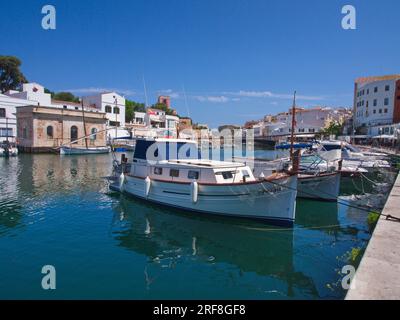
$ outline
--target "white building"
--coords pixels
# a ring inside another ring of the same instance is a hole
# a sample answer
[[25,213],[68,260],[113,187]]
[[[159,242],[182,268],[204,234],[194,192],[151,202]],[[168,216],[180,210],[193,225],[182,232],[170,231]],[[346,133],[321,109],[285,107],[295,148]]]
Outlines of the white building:
[[[115,92],[106,92],[90,96],[84,97],[82,99],[85,106],[90,108],[94,108],[106,113],[106,117],[108,120],[107,127],[125,127],[125,98]],[[118,138],[129,137],[130,135],[128,131],[124,129],[116,129],[114,130],[109,130],[107,135],[111,138]]]
[[51,106],[51,95],[45,92],[44,87],[39,84],[35,83],[24,83],[22,87],[22,91],[9,90],[4,94],[11,97],[26,100],[28,100],[31,104],[43,106]]
[[[390,76],[367,77],[355,80],[354,103],[353,111],[355,120],[354,122],[355,128],[377,126],[391,124],[400,122],[400,75],[388,75]],[[367,133],[368,129],[364,129],[365,133]]]
[[20,106],[32,105],[51,106],[51,95],[44,92],[44,87],[36,83],[25,83],[22,87],[22,91],[10,90],[0,95],[0,141],[6,140],[8,135],[9,140],[15,141],[16,133],[16,108]]
[[[0,94],[0,141],[4,141],[7,135],[12,138],[13,141],[16,136],[16,108],[18,107],[30,105],[50,107],[72,110],[82,110],[82,105],[79,103],[55,100],[51,98],[51,94],[47,93],[42,85],[35,83],[24,83],[21,91],[11,90],[8,91],[4,94]],[[96,109],[85,106],[83,110],[92,112]]]
[[14,141],[17,135],[16,118],[16,107],[20,106],[24,106],[32,104],[29,100],[14,98],[0,93],[0,142],[7,140],[7,136],[10,141]]
[[108,121],[108,126],[118,126],[125,127],[125,98],[115,92],[107,92],[105,93],[100,93],[96,95],[84,97],[82,99],[85,106],[98,109],[99,110],[106,113]]
[[[325,107],[301,108],[297,107],[295,117],[295,130],[294,134],[298,137],[312,138],[317,133],[321,131],[332,121],[343,122],[346,118],[350,116],[350,111],[343,108],[336,109]],[[275,116],[265,118],[269,121],[264,121],[264,125],[263,136],[273,138],[285,137],[291,134],[292,120],[292,109],[288,112],[280,113]]]

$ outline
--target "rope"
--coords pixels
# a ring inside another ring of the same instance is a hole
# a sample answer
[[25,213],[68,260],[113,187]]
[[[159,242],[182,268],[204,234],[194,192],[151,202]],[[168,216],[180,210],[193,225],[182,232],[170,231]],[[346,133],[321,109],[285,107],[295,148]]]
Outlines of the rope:
[[[345,206],[363,211],[370,213],[375,213],[381,215],[381,212],[371,211],[371,208],[369,208],[353,205],[350,204],[342,201],[340,201],[338,197],[335,197],[338,203]],[[283,185],[280,184],[275,182],[269,181],[269,183],[275,184],[280,186],[286,188],[290,189],[294,191],[297,191],[297,188],[293,188],[289,186]],[[302,191],[302,193],[306,194],[318,199],[323,200],[327,200],[314,194]]]

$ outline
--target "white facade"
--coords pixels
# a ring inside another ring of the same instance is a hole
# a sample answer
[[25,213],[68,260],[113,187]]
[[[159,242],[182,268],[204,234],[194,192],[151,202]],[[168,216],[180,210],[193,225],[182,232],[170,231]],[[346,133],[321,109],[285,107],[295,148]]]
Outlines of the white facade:
[[20,99],[29,100],[31,105],[50,106],[51,104],[51,95],[47,93],[44,92],[44,87],[39,84],[35,83],[24,83],[21,92],[13,90],[11,90],[5,93],[7,95],[11,97]]
[[396,82],[400,79],[400,75],[396,76],[363,78],[356,80],[356,85],[354,101],[354,111],[355,127],[367,126],[366,127],[379,125],[390,124],[394,122],[394,118],[396,99]]
[[108,120],[108,126],[118,126],[125,127],[125,97],[121,96],[114,92],[109,92],[107,93],[102,93],[95,95],[91,96],[83,97],[83,104],[88,107],[95,108],[105,113]]
[[[350,116],[350,112],[345,109],[337,109],[318,107],[308,109],[304,108],[296,108],[295,122],[296,120],[295,129],[295,135],[314,135],[322,130],[328,124],[332,121],[337,121],[342,122],[346,117]],[[275,116],[270,117],[266,123],[264,120],[264,125],[263,136],[272,137],[286,136],[291,134],[292,120],[291,110],[288,112],[280,113]]]
[[10,141],[14,141],[17,134],[16,127],[16,107],[21,106],[25,106],[33,103],[28,100],[15,98],[0,93],[0,142],[7,139],[7,135]]

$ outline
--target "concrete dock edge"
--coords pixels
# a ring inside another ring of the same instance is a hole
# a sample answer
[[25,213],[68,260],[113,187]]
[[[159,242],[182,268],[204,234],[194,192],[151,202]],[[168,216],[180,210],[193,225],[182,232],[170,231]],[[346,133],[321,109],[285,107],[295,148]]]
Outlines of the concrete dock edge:
[[[386,220],[386,216],[381,216],[376,226],[359,266],[353,279],[354,288],[348,290],[345,300],[395,300],[400,299],[400,222]],[[382,213],[388,215],[400,218],[400,175],[398,175],[396,181],[388,198]]]

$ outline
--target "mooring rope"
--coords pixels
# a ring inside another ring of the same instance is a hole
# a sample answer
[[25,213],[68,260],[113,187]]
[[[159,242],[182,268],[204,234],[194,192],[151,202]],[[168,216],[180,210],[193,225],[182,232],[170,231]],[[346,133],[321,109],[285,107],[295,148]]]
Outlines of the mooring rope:
[[[340,201],[338,197],[335,197],[337,201],[337,203],[348,207],[360,210],[365,212],[378,214],[380,216],[386,217],[386,220],[397,221],[395,222],[400,222],[400,218],[394,217],[390,215],[384,214],[382,212],[378,212],[371,208],[368,208],[354,205],[341,201]],[[287,188],[294,191],[297,191],[297,188],[295,188],[277,183],[275,182],[269,181],[269,183],[270,183],[281,186],[282,187]],[[303,193],[315,197],[315,195],[307,192],[301,192]],[[316,198],[318,199],[325,200],[324,198],[318,197]]]

